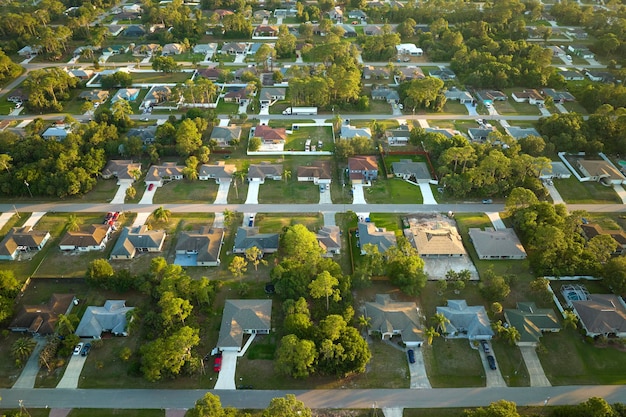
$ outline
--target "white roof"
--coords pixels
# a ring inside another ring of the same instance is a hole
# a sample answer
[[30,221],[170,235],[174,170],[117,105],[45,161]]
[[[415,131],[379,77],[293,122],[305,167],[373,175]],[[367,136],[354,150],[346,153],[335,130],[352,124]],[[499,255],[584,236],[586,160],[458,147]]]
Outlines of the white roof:
[[423,50],[412,43],[404,43],[396,46],[396,49],[399,51],[420,52],[423,52]]

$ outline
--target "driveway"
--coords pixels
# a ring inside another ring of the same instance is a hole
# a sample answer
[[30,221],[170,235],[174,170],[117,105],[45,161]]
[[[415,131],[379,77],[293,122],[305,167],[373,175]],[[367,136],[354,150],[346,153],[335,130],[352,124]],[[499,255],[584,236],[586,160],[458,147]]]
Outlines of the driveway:
[[149,185],[148,187],[147,185],[146,188],[142,197],[138,204],[153,204],[153,198],[156,192],[159,187],[155,185],[152,190],[148,190]]
[[478,348],[485,371],[486,377],[486,387],[490,388],[493,387],[507,387],[506,383],[500,372],[500,368],[493,352],[493,348],[491,355],[494,356],[496,363],[497,369],[495,370],[490,369],[486,356],[487,356],[481,348]]
[[23,226],[27,226],[34,227],[37,223],[46,213],[47,212],[33,212],[29,218],[24,222]]
[[319,203],[322,204],[332,204],[331,194],[330,190],[325,190],[323,191],[324,192],[320,191],[320,199]]
[[485,214],[488,216],[495,230],[502,230],[506,229],[506,226],[501,219],[498,212],[486,212]]
[[150,212],[139,212],[136,217],[131,227],[136,227],[144,225],[148,218],[151,214]]
[[237,362],[237,352],[226,351],[222,351],[222,365],[214,389],[225,389],[232,390],[236,389],[235,380],[235,374]]
[[248,187],[247,200],[246,198],[245,204],[258,204],[258,198],[259,188],[261,184],[258,182],[256,182],[252,181],[254,182],[249,182]]
[[438,204],[433,195],[432,190],[429,183],[419,183],[419,187],[423,198],[423,204],[430,205],[434,205]]
[[227,181],[223,183],[221,181],[218,188],[218,189],[216,198],[213,204],[227,204],[227,199],[231,181]]
[[558,103],[554,103],[555,106],[559,112],[565,114],[563,113],[568,113],[568,111],[563,105]]
[[428,378],[426,370],[423,356],[422,349],[417,347],[413,349],[415,356],[415,363],[411,364],[409,362],[410,380],[410,389],[428,389],[432,388]]
[[223,127],[227,127],[229,125],[230,121],[231,120],[227,118],[225,119],[219,119],[219,125],[217,126]]
[[626,204],[626,190],[622,185],[614,184],[613,187],[615,191],[621,199],[624,204]]
[[418,122],[420,127],[425,129],[430,127],[428,121],[425,119],[417,119],[417,123]]
[[560,194],[554,185],[546,182],[544,182],[544,186],[548,191],[552,199],[554,204],[566,204],[560,195]]
[[224,222],[225,218],[224,213],[220,213],[215,213],[215,215],[213,223],[213,227],[216,228],[223,228],[224,226]]
[[88,356],[72,355],[67,366],[63,376],[59,383],[57,384],[56,388],[73,389],[77,389],[80,376],[83,367]]
[[42,337],[35,337],[34,339],[37,343],[33,351],[20,375],[12,387],[13,388],[34,388],[38,371],[40,370],[39,359],[39,355],[41,351],[46,344],[46,338]]
[[336,219],[335,221],[336,216],[336,212],[323,212],[324,226],[336,226]]
[[4,226],[11,218],[14,214],[13,212],[7,212],[0,214],[0,228],[1,230]]
[[519,346],[520,350],[528,371],[530,378],[530,387],[546,387],[551,386],[551,384],[545,375],[544,371],[539,360],[537,356],[535,346]]
[[353,194],[353,204],[368,204],[365,200],[364,193],[364,188],[362,184],[355,184],[352,186]]
[[540,111],[542,116],[548,117],[552,115],[551,114],[549,110],[546,107],[542,106],[538,106],[539,111]]
[[114,197],[111,201],[111,204],[123,204],[125,200],[126,195],[126,191],[132,184],[133,183],[123,182],[123,183],[119,185],[118,189]]
[[472,103],[464,103],[466,108],[468,112],[468,115],[473,116],[479,116],[478,112],[477,114],[476,106]]
[[246,56],[245,54],[237,54],[235,55],[234,64],[243,64],[245,60]]

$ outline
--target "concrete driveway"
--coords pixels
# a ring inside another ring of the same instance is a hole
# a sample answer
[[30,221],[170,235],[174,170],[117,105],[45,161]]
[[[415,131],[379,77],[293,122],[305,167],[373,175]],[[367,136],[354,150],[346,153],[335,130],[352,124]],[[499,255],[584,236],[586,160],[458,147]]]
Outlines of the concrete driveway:
[[618,195],[624,204],[626,204],[626,190],[622,185],[614,184],[613,187],[615,191]]
[[29,218],[24,222],[23,226],[27,226],[34,227],[38,222],[46,213],[47,212],[33,212]]
[[324,190],[323,193],[320,189],[320,199],[319,203],[322,204],[332,204],[331,194],[330,190]]
[[222,354],[222,365],[220,373],[219,371],[218,379],[215,385],[214,389],[227,389],[232,390],[236,389],[235,380],[235,374],[237,362],[237,352],[223,351]]
[[41,351],[46,344],[46,337],[35,337],[34,339],[37,343],[31,355],[17,380],[12,387],[16,389],[21,388],[34,388],[38,371],[40,370],[39,359],[39,355]]
[[419,183],[419,187],[423,198],[423,204],[430,205],[434,205],[438,204],[433,195],[432,190],[429,183]]
[[0,215],[0,229],[4,227],[4,226],[11,218],[14,214],[15,213],[10,212],[6,212],[1,214]]
[[223,228],[225,219],[224,213],[215,213],[215,215],[213,223],[213,227],[218,228]]
[[479,116],[478,112],[477,114],[476,106],[472,103],[464,103],[466,108],[468,112],[468,115],[473,116]]
[[560,194],[554,185],[546,182],[544,182],[544,186],[548,191],[552,199],[554,204],[564,204],[565,202],[560,195]]
[[[410,389],[428,389],[432,388],[428,378],[424,362],[423,354],[421,348],[416,347],[411,349],[413,349],[415,356],[415,363],[409,363],[410,379]],[[408,361],[408,355],[407,358]]]
[[501,219],[498,212],[486,212],[485,214],[488,216],[495,230],[502,230],[506,229],[506,227],[504,223]]
[[125,200],[126,194],[126,190],[133,184],[125,182],[121,184],[120,184],[113,199],[111,200],[111,204],[123,204]]
[[153,198],[156,192],[159,187],[155,185],[152,190],[148,190],[149,186],[146,186],[146,188],[142,197],[138,204],[153,204]]
[[481,358],[482,363],[485,370],[486,378],[486,387],[508,387],[502,376],[500,370],[498,363],[492,348],[490,354],[495,358],[497,370],[490,369],[487,359],[487,354],[485,354],[482,348],[478,347]]
[[139,226],[144,225],[148,218],[151,214],[150,212],[139,212],[136,217],[131,227],[135,227]]
[[258,182],[249,182],[248,187],[247,200],[246,198],[245,204],[258,204],[258,198],[259,188],[261,184]]
[[216,198],[214,202],[214,204],[228,204],[227,199],[231,181],[227,181],[219,184],[217,193]]
[[245,60],[246,56],[245,54],[237,54],[235,55],[234,64],[243,64]]
[[535,346],[519,346],[520,350],[528,371],[530,378],[530,387],[548,387],[552,385],[547,378],[542,367],[540,362],[537,356]]
[[81,372],[88,356],[72,355],[67,366],[64,374],[62,378],[56,387],[56,388],[73,389],[77,388]]
[[367,203],[364,196],[364,188],[363,184],[355,184],[352,186],[353,194],[353,203],[351,204],[367,204]]

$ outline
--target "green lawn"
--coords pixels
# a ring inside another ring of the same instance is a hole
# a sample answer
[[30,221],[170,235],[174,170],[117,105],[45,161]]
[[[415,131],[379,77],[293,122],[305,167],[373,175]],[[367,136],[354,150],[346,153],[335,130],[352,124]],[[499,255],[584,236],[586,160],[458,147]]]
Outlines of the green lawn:
[[465,105],[460,103],[457,101],[446,101],[444,108],[442,113],[447,114],[457,114],[466,115],[468,111]]
[[388,231],[392,231],[399,232],[402,230],[401,223],[401,219],[402,215],[387,213],[371,213],[370,218],[371,222],[377,224],[375,226],[384,228]]
[[158,409],[131,409],[133,410],[125,409],[75,409],[70,410],[68,417],[108,417],[113,416],[136,417],[165,417],[165,411]]
[[498,362],[499,370],[508,386],[530,386],[530,378],[524,361],[519,348],[511,345],[507,342],[501,340],[493,339],[491,344]]
[[176,72],[172,73],[154,72],[139,73],[135,72],[136,73],[131,73],[132,77],[133,83],[181,83],[191,78],[193,73],[189,72]]
[[199,62],[203,60],[205,56],[204,54],[197,54],[192,52],[194,51],[189,51],[184,53],[176,55],[172,55],[172,57],[175,61],[180,62]]
[[236,103],[225,102],[224,100],[219,100],[219,101],[216,108],[216,113],[221,114],[235,114],[238,112],[238,108],[239,108],[238,104]]
[[307,127],[300,127],[291,134],[287,136],[287,140],[285,144],[285,149],[290,149],[298,151],[302,151],[305,150],[305,142],[310,139],[311,141],[311,145],[316,147],[319,140],[323,142],[323,149],[315,149],[318,151],[324,150],[325,151],[332,151],[334,148],[332,137],[332,127],[328,126],[327,127],[317,126]]
[[179,180],[177,181],[172,181],[159,188],[155,194],[153,202],[156,204],[177,203],[214,203],[217,194],[218,186],[213,180],[207,181],[197,181]]
[[127,53],[123,54],[114,54],[110,56],[107,60],[105,64],[102,64],[102,66],[106,66],[107,63],[120,63],[131,62],[131,63],[135,62],[139,58],[133,56],[131,51]]
[[422,346],[426,369],[428,374],[429,380],[433,388],[485,387],[485,373],[478,350],[470,348],[468,339],[452,339],[448,340],[441,338],[435,338],[432,346]]
[[[113,198],[119,187],[116,180],[113,179],[109,180],[98,179],[97,183],[91,191],[83,196],[79,198],[81,202],[104,202],[109,203]],[[136,189],[139,186],[135,185]]]
[[292,170],[292,178],[287,180],[266,180],[264,184],[260,186],[258,198],[260,204],[277,203],[275,204],[283,203],[287,204],[292,203],[315,203],[319,202],[319,187],[311,182],[299,182],[293,177],[296,173]]
[[580,182],[573,176],[566,179],[555,179],[554,184],[563,199],[570,204],[594,204],[621,203],[621,201],[613,189],[613,188],[604,186],[596,182]]
[[419,187],[397,178],[385,179],[379,177],[371,187],[364,187],[364,192],[366,201],[371,204],[382,204],[392,202],[395,204],[423,204],[423,199]]
[[[505,101],[497,101],[493,104],[495,109],[501,114],[508,114],[531,115],[540,115],[541,113],[536,105],[531,105],[527,102],[519,103],[511,98]],[[503,91],[509,98],[512,92],[523,90],[521,88],[519,89],[507,89]]]
[[297,224],[301,224],[305,226],[311,231],[315,231],[323,225],[323,217],[318,213],[313,213],[309,214],[305,213],[299,213],[290,215],[261,213],[256,215],[255,220],[255,226],[259,227],[260,232],[265,233],[280,233],[285,228]]

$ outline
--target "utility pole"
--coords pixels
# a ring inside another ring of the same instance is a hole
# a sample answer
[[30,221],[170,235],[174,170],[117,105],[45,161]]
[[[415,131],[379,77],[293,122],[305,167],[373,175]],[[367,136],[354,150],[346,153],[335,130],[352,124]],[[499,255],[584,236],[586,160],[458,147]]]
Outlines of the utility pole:
[[30,197],[33,198],[33,196],[31,190],[29,186],[29,183],[25,180],[24,179],[24,184],[25,184],[28,190]]

